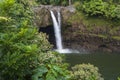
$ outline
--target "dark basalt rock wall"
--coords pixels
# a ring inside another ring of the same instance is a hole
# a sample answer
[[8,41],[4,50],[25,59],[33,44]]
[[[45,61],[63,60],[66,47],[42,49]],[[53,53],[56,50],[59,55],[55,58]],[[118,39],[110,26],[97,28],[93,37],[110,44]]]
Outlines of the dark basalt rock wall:
[[[100,37],[98,32],[97,34],[93,31],[92,33],[88,32],[84,29],[83,30],[83,32],[80,32],[80,30],[82,30],[81,28],[75,27],[70,27],[62,33],[64,35],[63,38],[64,45],[67,47],[80,50],[82,48],[88,51],[98,51],[96,50],[111,52],[120,52],[120,40],[117,40],[110,37],[106,38],[101,36]],[[81,27],[83,26],[82,24]]]

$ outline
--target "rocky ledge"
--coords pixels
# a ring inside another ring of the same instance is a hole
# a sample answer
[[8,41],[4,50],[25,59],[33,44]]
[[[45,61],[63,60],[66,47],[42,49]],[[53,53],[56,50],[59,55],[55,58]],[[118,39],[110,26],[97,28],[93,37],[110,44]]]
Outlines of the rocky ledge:
[[61,15],[62,19],[62,23],[65,24],[67,20],[68,20],[71,15],[73,15],[74,12],[75,14],[75,8],[72,6],[62,7],[64,6],[59,6],[45,5],[39,5],[41,6],[37,6],[33,8],[34,12],[35,18],[34,20],[37,26],[40,27],[45,27],[51,25],[52,25],[51,15],[50,14],[50,10],[54,11],[55,12],[59,10],[60,11],[62,16]]
[[66,47],[79,50],[83,49],[90,52],[99,51],[111,52],[115,52],[119,53],[120,51],[120,42],[119,38],[118,40],[111,37],[103,37],[102,35],[96,34],[93,32],[94,33],[82,32],[83,33],[79,32],[80,30],[77,26],[77,28],[70,27],[66,29],[68,30],[66,31],[65,31],[62,33],[63,37],[64,47]]

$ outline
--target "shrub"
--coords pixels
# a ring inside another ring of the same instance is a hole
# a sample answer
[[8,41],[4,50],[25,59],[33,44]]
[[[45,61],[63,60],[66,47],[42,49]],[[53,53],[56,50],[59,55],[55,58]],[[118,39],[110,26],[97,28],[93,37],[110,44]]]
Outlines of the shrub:
[[88,2],[84,2],[83,7],[83,11],[92,16],[93,15],[103,15],[107,5],[109,4],[107,4],[101,0],[92,0]]
[[117,5],[117,6],[114,11],[114,13],[116,16],[116,18],[120,19],[120,5]]
[[[0,3],[0,11],[1,9],[0,16],[1,14],[0,19],[0,80],[36,80],[36,78],[41,79],[47,79],[51,78],[52,80],[55,79],[62,79],[67,80],[68,78],[69,71],[66,70],[66,65],[62,64],[62,58],[56,53],[50,51],[51,46],[47,40],[47,36],[46,35],[42,33],[38,33],[37,30],[33,24],[34,24],[32,20],[33,20],[33,14],[31,9],[31,5],[29,5],[29,0],[1,0]],[[53,77],[50,76],[52,75]]]
[[79,64],[81,65],[76,65],[73,67],[72,68],[72,72],[73,80],[103,80],[103,78],[102,78],[100,73],[98,72],[98,68],[93,66],[94,65],[88,64]]
[[111,19],[116,18],[117,15],[116,15],[114,11],[116,7],[112,2],[105,2],[102,0],[91,0],[87,2],[84,2],[83,6],[82,7],[83,9],[82,10],[87,14],[90,16],[102,16],[106,18]]
[[74,7],[75,7],[77,11],[81,11],[82,9],[82,3],[81,3],[78,1],[74,3]]
[[35,69],[34,69],[32,77],[32,80],[68,80],[72,77],[70,75],[69,77],[70,73],[67,69],[66,64],[61,63],[62,59],[61,59],[60,55],[59,55],[55,53],[56,54],[47,53],[47,54],[43,56],[44,57],[40,59],[43,59],[39,61],[44,61],[41,63],[45,63],[40,65]]

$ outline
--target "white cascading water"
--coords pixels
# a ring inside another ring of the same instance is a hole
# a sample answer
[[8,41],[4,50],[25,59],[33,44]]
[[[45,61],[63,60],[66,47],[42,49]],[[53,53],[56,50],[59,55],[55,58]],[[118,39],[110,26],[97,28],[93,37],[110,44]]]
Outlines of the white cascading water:
[[[61,37],[61,16],[59,11],[57,11],[57,16],[58,18],[56,19],[56,17],[55,17],[54,12],[50,10],[51,16],[53,21],[54,31],[55,32],[56,46],[57,47],[57,50],[56,51],[60,53],[80,53],[79,52],[75,50],[74,51],[69,49],[64,49],[62,45],[62,37]],[[58,21],[57,21],[58,20]]]
[[[54,28],[56,41],[56,46],[58,50],[62,50],[63,49],[61,35],[61,30],[60,27],[61,29],[60,22],[61,24],[60,18],[59,19],[57,23],[57,20],[53,12],[54,11],[49,11],[51,12],[51,16],[53,21]],[[60,16],[60,14],[58,11],[58,17],[61,17]]]

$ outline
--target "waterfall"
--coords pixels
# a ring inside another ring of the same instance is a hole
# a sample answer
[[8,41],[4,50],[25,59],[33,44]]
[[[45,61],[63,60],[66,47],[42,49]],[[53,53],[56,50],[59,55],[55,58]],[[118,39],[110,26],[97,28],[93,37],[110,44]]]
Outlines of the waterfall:
[[56,18],[53,11],[50,10],[51,15],[53,23],[54,31],[55,35],[56,43],[57,50],[56,51],[60,53],[77,53],[79,52],[75,50],[65,49],[63,47],[62,42],[61,29],[61,16],[60,11],[57,11],[57,20]]
[[61,28],[60,30],[61,26],[60,13],[59,11],[58,14],[58,23],[57,20],[53,12],[54,11],[49,11],[51,12],[51,16],[53,21],[54,28],[56,41],[56,46],[58,50],[62,50],[63,48],[62,43],[61,32]]

